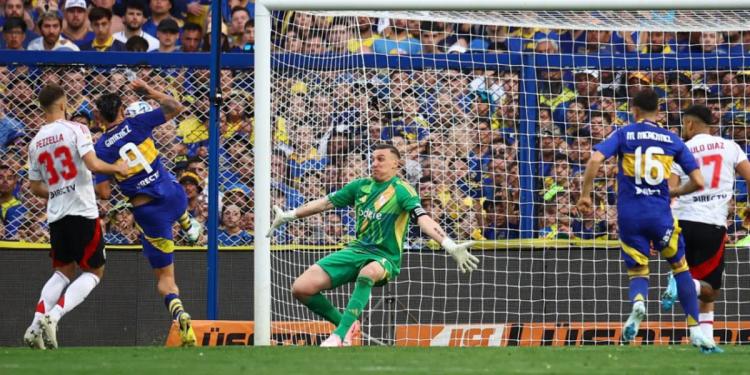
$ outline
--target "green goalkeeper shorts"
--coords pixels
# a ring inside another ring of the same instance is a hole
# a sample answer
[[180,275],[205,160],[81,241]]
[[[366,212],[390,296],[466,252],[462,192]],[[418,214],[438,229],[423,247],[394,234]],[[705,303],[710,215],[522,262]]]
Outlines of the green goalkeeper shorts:
[[356,281],[360,271],[363,268],[372,261],[378,262],[385,270],[385,277],[381,280],[375,283],[375,286],[381,286],[385,284],[400,273],[400,269],[387,258],[361,250],[347,247],[319,260],[317,263],[331,278],[332,289],[347,283]]

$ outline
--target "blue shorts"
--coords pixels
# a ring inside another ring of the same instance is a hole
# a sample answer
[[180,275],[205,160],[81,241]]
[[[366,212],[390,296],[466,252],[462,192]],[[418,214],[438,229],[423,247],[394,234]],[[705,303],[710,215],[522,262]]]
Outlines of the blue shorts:
[[670,216],[655,218],[639,217],[634,219],[618,220],[620,240],[622,249],[621,253],[628,269],[648,265],[651,243],[656,251],[660,251],[663,257],[673,264],[680,261],[685,256],[685,245],[678,222]]
[[143,246],[143,254],[154,269],[165,267],[173,263],[173,253],[174,249],[173,230],[174,225],[187,208],[187,197],[182,187],[176,182],[170,182],[172,191],[161,198],[155,199],[146,204],[132,209],[135,221],[141,232],[140,239]]

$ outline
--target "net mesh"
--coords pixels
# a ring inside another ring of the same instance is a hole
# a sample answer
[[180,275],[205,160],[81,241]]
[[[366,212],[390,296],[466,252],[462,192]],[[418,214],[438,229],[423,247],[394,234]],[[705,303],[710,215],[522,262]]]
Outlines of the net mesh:
[[[661,98],[659,124],[680,131],[680,111],[693,102],[707,105],[715,115],[713,131],[746,146],[745,121],[745,70],[740,66],[704,64],[713,57],[746,51],[741,24],[704,22],[738,15],[731,12],[591,12],[587,13],[449,12],[290,12],[275,15],[273,34],[275,53],[272,58],[273,142],[273,202],[288,209],[337,190],[355,178],[369,176],[371,146],[380,141],[396,145],[406,160],[400,175],[419,191],[423,205],[454,239],[481,240],[481,270],[461,276],[452,260],[412,224],[406,244],[401,276],[381,289],[377,287],[362,318],[369,344],[416,344],[430,333],[406,334],[397,327],[407,324],[510,326],[520,323],[621,323],[629,313],[626,271],[619,257],[615,190],[616,160],[607,161],[596,177],[594,215],[583,217],[573,205],[580,195],[582,172],[595,144],[631,120],[627,101],[645,86],[655,89]],[[272,320],[320,320],[292,297],[288,288],[305,268],[332,251],[327,245],[345,244],[354,237],[355,218],[351,210],[337,210],[290,224],[273,241],[306,249],[294,254],[272,252]],[[727,253],[726,297],[716,312],[728,321],[740,321],[750,312],[743,286],[742,255],[732,250]],[[737,200],[727,221],[731,242],[744,238],[748,231],[740,224],[747,190],[742,180],[737,185]],[[651,301],[657,300],[669,266],[662,260],[651,261]],[[649,320],[683,324],[681,312],[660,313],[654,302],[649,307]],[[348,285],[325,293],[340,309],[345,306],[352,289]],[[585,55],[623,57],[619,67],[601,58],[579,63],[572,58]],[[666,67],[657,59],[677,55],[683,64]],[[438,339],[431,344],[472,344]],[[597,339],[580,337],[572,339],[593,344]],[[523,336],[518,342],[529,344],[536,339]],[[686,70],[697,63],[705,68]]]
[[[187,109],[175,119],[155,128],[153,137],[163,165],[179,179],[189,198],[188,212],[204,225],[208,216],[207,163],[209,71],[204,69],[163,68],[123,66],[114,68],[41,66],[32,68],[22,66],[0,67],[0,90],[3,94],[1,112],[4,163],[9,166],[8,177],[1,193],[5,200],[3,212],[3,239],[47,243],[49,239],[46,220],[46,201],[31,194],[26,176],[28,143],[44,123],[43,112],[38,108],[36,93],[46,83],[58,83],[66,90],[68,119],[89,125],[95,143],[103,133],[94,113],[94,100],[105,92],[119,93],[126,108],[126,116],[133,116],[159,106],[156,102],[142,98],[130,89],[128,77],[143,79],[158,91],[165,92],[181,101]],[[227,99],[221,115],[221,159],[226,167],[221,170],[220,194],[222,206],[233,206],[221,228],[221,246],[252,245],[253,218],[251,193],[253,167],[252,146],[252,72],[224,70],[221,75],[223,93]],[[122,245],[139,244],[138,232],[126,199],[115,185],[112,199],[98,201],[100,214],[106,227],[105,241],[109,244]],[[189,245],[184,233],[176,224],[174,233],[176,245]],[[205,230],[197,245],[206,245]]]

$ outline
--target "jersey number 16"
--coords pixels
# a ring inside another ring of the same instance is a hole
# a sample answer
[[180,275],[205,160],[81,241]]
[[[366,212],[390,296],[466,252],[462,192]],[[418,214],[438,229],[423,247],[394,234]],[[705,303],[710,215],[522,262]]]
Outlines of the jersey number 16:
[[661,184],[665,177],[665,169],[663,163],[656,158],[654,158],[654,154],[664,155],[664,151],[662,148],[654,146],[646,148],[645,155],[642,151],[642,147],[636,147],[634,158],[635,156],[634,175],[636,185],[642,185],[644,178],[646,183],[653,186]]

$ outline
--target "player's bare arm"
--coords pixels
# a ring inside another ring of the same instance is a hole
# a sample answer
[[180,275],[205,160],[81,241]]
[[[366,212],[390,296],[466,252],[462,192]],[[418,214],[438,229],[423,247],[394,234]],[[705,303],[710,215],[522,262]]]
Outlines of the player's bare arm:
[[418,212],[417,223],[421,230],[432,239],[440,243],[447,253],[451,255],[459,266],[459,270],[463,273],[469,272],[470,273],[478,268],[480,260],[468,252],[468,249],[474,245],[476,241],[469,241],[458,244],[453,241],[444,231],[438,223],[424,212],[420,214]]
[[592,155],[587,164],[584,174],[584,179],[582,185],[582,192],[577,204],[578,209],[583,214],[587,215],[591,213],[592,209],[592,201],[591,194],[593,187],[593,182],[597,172],[602,164],[605,160],[605,155],[598,151],[595,151]]
[[38,180],[30,180],[29,186],[32,193],[38,197],[47,199],[49,196],[48,186],[42,181]]
[[444,240],[447,236],[441,227],[439,223],[438,223],[428,215],[424,215],[417,218],[417,223],[423,233],[424,233],[432,239],[440,243]]
[[297,218],[303,218],[317,214],[334,208],[328,197],[322,197],[318,199],[307,203],[300,207],[295,210],[295,214]]
[[270,237],[274,230],[280,226],[291,221],[307,217],[335,208],[328,197],[323,197],[307,203],[302,206],[292,210],[287,211],[283,211],[280,207],[276,206],[273,207],[274,213],[274,219],[266,237]]
[[704,188],[704,181],[703,176],[699,168],[692,171],[689,175],[689,181],[683,185],[680,186],[675,189],[670,189],[670,197],[672,198],[677,197],[688,194],[700,190]]
[[115,164],[111,164],[103,161],[96,156],[95,152],[91,151],[83,155],[83,160],[87,167],[91,172],[105,174],[110,175],[117,174],[122,175],[126,175],[128,170],[128,166],[126,161],[121,159],[116,162]]
[[138,79],[132,82],[131,85],[132,89],[138,93],[142,93],[158,102],[164,113],[165,117],[168,121],[180,114],[184,109],[181,103],[167,94],[157,91],[142,80]]

